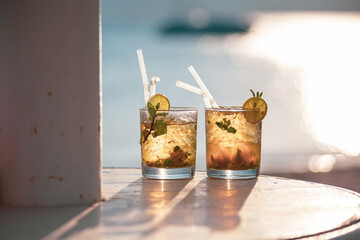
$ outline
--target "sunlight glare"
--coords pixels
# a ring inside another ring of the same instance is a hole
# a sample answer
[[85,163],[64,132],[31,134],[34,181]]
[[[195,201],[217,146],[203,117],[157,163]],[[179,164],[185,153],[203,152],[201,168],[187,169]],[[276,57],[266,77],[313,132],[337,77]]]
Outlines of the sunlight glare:
[[[254,24],[251,32],[238,40],[235,52],[244,53],[251,57],[266,59],[276,64],[279,69],[285,72],[289,69],[295,69],[299,71],[297,78],[301,95],[296,104],[301,107],[306,128],[313,136],[315,140],[327,147],[328,151],[335,150],[345,154],[355,156],[360,154],[360,145],[358,140],[360,135],[360,113],[358,104],[360,103],[360,69],[359,65],[360,53],[360,14],[356,13],[286,13],[282,14],[271,14],[261,15]],[[290,80],[282,79],[283,83]],[[284,91],[289,90],[285,87]]]
[[315,155],[310,158],[308,162],[308,169],[311,171],[316,173],[321,172],[330,172],[333,168],[336,162],[336,158],[333,155],[329,154],[326,154],[322,155]]

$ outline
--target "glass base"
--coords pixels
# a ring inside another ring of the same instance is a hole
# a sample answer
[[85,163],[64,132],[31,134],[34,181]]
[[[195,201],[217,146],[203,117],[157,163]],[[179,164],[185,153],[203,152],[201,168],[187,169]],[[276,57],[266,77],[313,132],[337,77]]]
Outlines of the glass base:
[[143,166],[142,169],[142,173],[144,177],[152,179],[186,179],[193,178],[195,171],[195,166],[184,168],[159,168]]
[[207,174],[209,177],[223,179],[250,179],[255,178],[259,175],[259,171],[258,169],[242,170],[229,170],[211,169],[207,168]]

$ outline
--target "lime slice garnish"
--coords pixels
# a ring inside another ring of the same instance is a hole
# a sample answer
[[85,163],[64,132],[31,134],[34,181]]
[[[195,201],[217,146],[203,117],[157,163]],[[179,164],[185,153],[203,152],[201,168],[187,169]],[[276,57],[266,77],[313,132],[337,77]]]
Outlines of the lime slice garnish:
[[255,111],[244,112],[244,115],[247,121],[251,123],[257,123],[261,121],[265,118],[267,111],[268,108],[266,102],[260,97],[253,97],[246,100],[246,101],[243,105],[243,109],[249,110],[253,110]]
[[157,104],[159,104],[159,109],[157,110],[170,110],[170,103],[167,97],[161,94],[155,94],[150,100],[151,104],[156,108]]

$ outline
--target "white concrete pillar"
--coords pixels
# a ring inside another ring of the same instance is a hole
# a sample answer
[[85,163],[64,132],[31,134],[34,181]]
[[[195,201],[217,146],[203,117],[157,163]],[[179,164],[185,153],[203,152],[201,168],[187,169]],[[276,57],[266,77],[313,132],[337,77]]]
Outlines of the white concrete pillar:
[[101,200],[101,81],[99,0],[0,0],[0,203],[10,205],[39,206],[55,206],[79,204],[89,204]]

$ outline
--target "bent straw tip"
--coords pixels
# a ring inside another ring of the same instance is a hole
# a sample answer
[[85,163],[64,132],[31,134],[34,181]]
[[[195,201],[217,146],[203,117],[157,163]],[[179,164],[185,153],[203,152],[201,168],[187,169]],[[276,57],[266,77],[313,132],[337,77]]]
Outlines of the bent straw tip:
[[155,84],[155,83],[160,81],[160,77],[154,76],[155,77],[151,77],[151,83],[154,84]]

